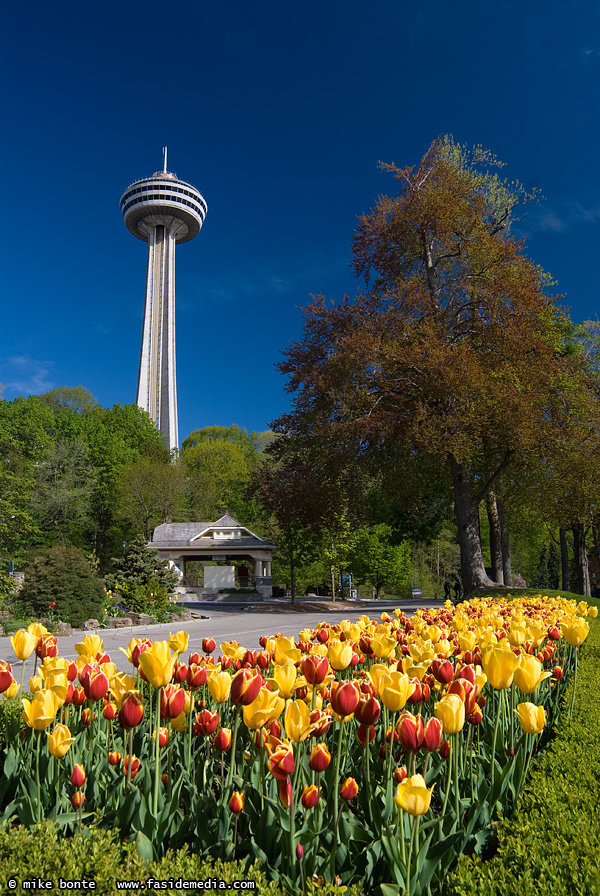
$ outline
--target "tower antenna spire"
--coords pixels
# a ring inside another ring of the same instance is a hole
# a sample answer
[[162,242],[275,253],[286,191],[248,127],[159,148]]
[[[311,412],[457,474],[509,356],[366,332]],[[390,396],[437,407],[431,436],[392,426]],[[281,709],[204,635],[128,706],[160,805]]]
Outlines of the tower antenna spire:
[[165,173],[167,173],[167,148],[166,145],[163,149],[164,162],[163,171]]

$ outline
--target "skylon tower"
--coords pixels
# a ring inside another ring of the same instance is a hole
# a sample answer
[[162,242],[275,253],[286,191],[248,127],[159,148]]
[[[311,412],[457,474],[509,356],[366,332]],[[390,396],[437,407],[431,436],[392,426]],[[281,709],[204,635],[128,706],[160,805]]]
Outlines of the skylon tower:
[[148,412],[161,432],[168,449],[179,448],[178,430],[175,339],[175,244],[191,240],[200,232],[207,210],[206,202],[198,190],[167,170],[167,151],[165,147],[163,170],[130,185],[120,199],[120,206],[128,231],[148,244],[144,316],[137,388],[137,404]]

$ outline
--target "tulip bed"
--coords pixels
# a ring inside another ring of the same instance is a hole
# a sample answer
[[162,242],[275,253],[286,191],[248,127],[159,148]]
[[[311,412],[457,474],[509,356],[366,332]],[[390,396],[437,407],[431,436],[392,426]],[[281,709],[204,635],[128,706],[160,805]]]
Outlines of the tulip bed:
[[[548,748],[539,754],[514,814],[498,827],[498,852],[485,862],[480,856],[464,856],[446,880],[445,896],[501,896],[513,892],[526,896],[537,896],[543,888],[554,896],[600,896],[600,812],[600,754],[598,747],[600,708],[600,626],[592,626],[578,677],[576,701],[572,718],[562,717],[557,725],[556,734]],[[570,702],[572,683],[564,696]]]
[[[450,604],[407,618],[402,612],[300,632],[298,640],[265,634],[257,651],[226,641],[216,659],[213,639],[203,640],[203,653],[186,656],[188,635],[179,631],[167,641],[132,640],[127,652],[132,674],[118,672],[97,635],[87,635],[77,647],[80,659],[72,664],[57,656],[56,640],[38,626],[14,634],[15,655],[23,661],[34,649],[40,660],[39,675],[30,680],[31,699],[23,698],[21,731],[14,731],[4,752],[0,790],[1,818],[31,826],[48,817],[69,834],[90,823],[119,832],[121,839],[135,844],[141,856],[154,861],[186,843],[195,856],[261,861],[268,874],[292,893],[329,881],[335,885],[356,881],[386,896],[439,891],[449,868],[463,852],[483,849],[495,817],[510,810],[522,791],[533,754],[561,713],[572,713],[580,650],[597,607],[564,599],[538,596],[512,600],[474,599],[454,610]],[[0,688],[15,701],[21,686],[6,663],[0,670]]]

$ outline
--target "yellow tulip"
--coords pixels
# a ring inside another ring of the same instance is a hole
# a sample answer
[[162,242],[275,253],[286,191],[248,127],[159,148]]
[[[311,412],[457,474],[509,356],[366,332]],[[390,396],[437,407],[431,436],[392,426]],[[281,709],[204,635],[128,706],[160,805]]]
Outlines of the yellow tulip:
[[144,674],[151,685],[158,688],[166,686],[172,679],[175,665],[178,656],[177,652],[172,654],[167,641],[156,641],[147,650],[140,654],[139,661],[139,668]]
[[187,716],[184,710],[180,714],[171,720],[171,729],[177,732],[182,732],[187,730]]
[[539,734],[544,729],[545,723],[545,711],[543,706],[536,706],[534,703],[519,703],[515,711],[519,718],[523,731],[529,734]]
[[362,630],[360,626],[356,623],[352,623],[346,633],[350,641],[355,642],[359,640],[362,635]]
[[477,665],[475,668],[475,682],[478,689],[478,693],[481,693],[484,687],[487,682],[487,677],[480,666]]
[[32,694],[35,694],[43,689],[44,685],[43,679],[40,674],[29,678],[29,689]]
[[110,690],[118,707],[120,708],[122,703],[123,698],[127,693],[136,689],[136,682],[134,678],[126,673],[122,672],[118,672],[109,680]]
[[277,692],[269,691],[266,687],[262,687],[256,699],[250,704],[243,706],[243,714],[245,726],[253,730],[256,730],[265,726],[275,719],[279,717],[285,705],[285,701]]
[[394,654],[397,647],[397,639],[387,636],[379,636],[381,637],[372,638],[370,642],[371,650],[375,657],[379,660],[387,659]]
[[229,657],[234,662],[244,656],[247,648],[241,647],[237,642],[233,641],[231,642],[221,642],[220,647],[221,653],[225,656]]
[[525,622],[513,622],[511,624],[508,637],[511,646],[516,647],[520,647],[525,641],[527,637],[527,626]]
[[430,625],[423,629],[423,634],[425,638],[435,644],[442,638],[442,630],[438,626],[434,625]]
[[379,694],[380,682],[382,677],[390,672],[390,667],[383,664],[373,664],[367,672],[378,696]]
[[442,638],[436,643],[435,648],[438,655],[442,655],[447,657],[453,652],[455,648],[453,643],[447,640],[446,638]]
[[36,636],[36,640],[43,635],[49,633],[46,627],[42,624],[38,622],[30,624],[27,628],[28,632],[33,634]]
[[589,625],[583,618],[576,617],[568,623],[560,623],[560,628],[567,642],[573,646],[580,646],[586,639],[589,633]]
[[21,628],[11,639],[11,642],[17,659],[24,661],[28,658],[35,648],[37,641],[37,637],[35,634]]
[[420,816],[426,813],[429,809],[433,787],[427,788],[424,779],[419,773],[409,778],[407,778],[399,784],[396,793],[394,797],[394,801],[397,806],[412,816]]
[[23,710],[22,717],[28,726],[39,731],[46,729],[53,721],[57,710],[60,704],[56,695],[50,690],[41,690],[34,694],[32,702],[25,698],[22,699]]
[[469,651],[473,651],[476,643],[476,636],[475,632],[471,631],[463,631],[459,636],[459,643],[460,649],[463,653]]
[[392,671],[382,676],[379,683],[379,697],[386,708],[393,712],[397,712],[403,708],[414,689],[414,685],[410,681],[407,674],[396,671]]
[[46,681],[47,676],[52,676],[56,674],[67,674],[70,663],[65,658],[59,657],[46,657],[43,662],[40,668],[40,673]]
[[417,678],[420,682],[424,676],[429,668],[429,663],[423,664],[414,664],[405,670],[403,665],[403,670],[410,674],[410,678]]
[[495,689],[506,689],[511,685],[515,669],[519,666],[520,658],[513,653],[510,649],[503,649],[499,647],[490,647],[483,652],[482,659],[482,663],[483,669],[491,686]]
[[518,688],[525,694],[530,694],[534,692],[540,683],[542,681],[551,676],[550,671],[544,672],[542,664],[535,656],[525,655],[521,657],[519,666],[514,673],[514,681]]
[[442,723],[444,733],[450,735],[458,733],[464,727],[465,719],[465,709],[464,704],[459,695],[455,694],[448,694],[440,699],[436,704],[434,710],[435,717]]
[[103,642],[99,635],[93,634],[86,634],[82,642],[75,644],[75,649],[80,656],[86,656],[96,658],[96,655],[103,650]]
[[20,689],[20,685],[14,680],[13,680],[7,689],[3,693],[4,697],[8,699],[14,697],[18,693]]
[[120,647],[119,650],[125,654],[129,662],[133,664],[133,653],[137,645],[141,644],[141,639],[133,638],[129,642],[127,648]]
[[219,671],[208,675],[207,682],[210,693],[216,703],[223,703],[228,700],[231,688],[232,677],[227,672],[223,671]]
[[341,671],[345,669],[349,666],[352,659],[353,649],[351,642],[347,641],[338,641],[330,642],[328,650],[328,657],[332,668],[336,671]]
[[296,648],[294,638],[292,637],[279,637],[275,639],[273,647],[273,663],[276,665],[283,665],[290,662],[295,663],[301,656],[301,652]]
[[280,696],[287,700],[294,696],[297,677],[297,671],[295,665],[291,663],[287,663],[283,665],[275,667],[272,679],[269,679],[269,684],[278,690]]
[[74,742],[74,738],[72,737],[68,727],[62,724],[56,725],[51,734],[47,732],[50,754],[54,757],[62,760]]
[[289,739],[297,743],[301,743],[305,741],[311,733],[310,711],[306,703],[302,701],[290,701],[286,708],[284,724],[286,733]]
[[170,648],[179,654],[186,651],[189,639],[189,634],[184,631],[179,631],[174,635],[170,634],[168,642]]
[[68,693],[69,682],[66,673],[57,670],[47,674],[45,683],[47,688],[53,692],[60,702],[61,707],[64,703]]
[[535,623],[530,623],[527,630],[527,640],[531,641],[534,648],[538,648],[546,636],[547,626],[542,626]]
[[593,618],[597,618],[598,614],[598,607],[596,606],[589,606],[587,610],[587,613],[588,617]]

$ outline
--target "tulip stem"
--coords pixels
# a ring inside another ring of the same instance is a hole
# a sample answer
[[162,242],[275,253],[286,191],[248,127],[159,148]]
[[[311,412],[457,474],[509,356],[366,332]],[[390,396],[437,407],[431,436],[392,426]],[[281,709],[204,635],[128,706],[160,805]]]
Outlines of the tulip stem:
[[230,787],[232,782],[235,771],[236,745],[241,708],[241,704],[236,704],[234,713],[233,729],[231,747],[231,755],[230,766],[227,780],[227,784],[224,791],[224,794],[228,793]]
[[495,757],[496,743],[499,723],[501,707],[500,697],[498,697],[496,712],[496,717],[493,736],[491,760],[491,788],[494,784],[495,774]]
[[447,768],[445,792],[443,805],[439,823],[439,834],[442,835],[443,822],[446,812],[449,795],[453,755],[453,748],[454,750],[452,739],[449,740],[450,746],[450,754],[447,760],[448,764]]
[[511,685],[510,715],[511,743],[511,755],[515,756],[514,755],[514,727],[515,705],[515,700],[516,696],[515,691],[515,686],[514,681]]
[[[57,816],[59,813],[59,795],[60,773],[60,768],[57,763],[55,769],[54,767],[53,772],[55,779],[55,810]],[[54,762],[54,756],[53,758],[53,764]]]
[[264,809],[265,783],[265,773],[264,762],[266,749],[263,734],[263,729],[259,728],[260,741],[259,754],[260,784],[261,810],[262,812]]
[[394,744],[396,713],[392,711],[391,716],[391,733],[389,747],[389,751],[387,757],[387,778],[388,786],[392,779],[392,763]]
[[37,804],[36,808],[39,810],[41,806],[40,774],[39,770],[40,750],[41,732],[37,731],[36,750],[36,772],[37,794]]
[[577,680],[578,662],[578,647],[573,647],[575,658],[574,674],[573,683],[573,687],[568,715],[569,719],[571,719],[574,706]]
[[455,801],[455,815],[456,823],[459,824],[460,820],[460,801],[459,778],[459,768],[460,732],[457,732],[454,736],[455,745],[454,756],[454,779]]
[[187,747],[187,767],[188,777],[191,773],[192,738],[193,715],[194,703],[194,695],[192,691],[190,695],[190,705],[188,717]]
[[126,787],[127,791],[130,789],[131,783],[132,763],[133,749],[133,729],[130,729],[128,739],[128,761],[127,772]]
[[406,871],[406,847],[404,829],[404,811],[398,806],[398,822],[400,839],[401,857],[404,868]]
[[371,793],[370,774],[370,726],[367,724],[366,729],[365,764],[365,779],[367,795],[367,805],[369,821],[372,825]]
[[331,872],[332,880],[335,884],[335,874],[338,833],[338,802],[339,780],[342,741],[343,737],[343,729],[344,723],[342,718],[339,724],[338,743],[337,749],[333,783],[333,817],[335,821],[334,840],[331,856]]
[[155,775],[154,788],[153,813],[155,817],[158,815],[158,798],[160,774],[160,706],[161,702],[160,697],[160,690],[157,695],[156,708],[156,719],[155,760]]
[[[292,782],[292,790],[289,808],[290,818],[289,844],[290,850],[290,863],[292,868],[295,868],[295,863],[296,859],[294,842],[295,840],[295,810],[296,790],[300,763],[298,755],[295,757],[295,764]],[[299,744],[296,749],[299,750]]]
[[411,896],[411,869],[413,848],[415,837],[419,824],[419,816],[414,816],[413,819],[411,835],[409,847],[408,859],[406,867],[406,885],[405,892],[406,896]]

